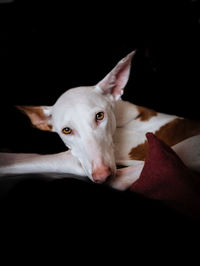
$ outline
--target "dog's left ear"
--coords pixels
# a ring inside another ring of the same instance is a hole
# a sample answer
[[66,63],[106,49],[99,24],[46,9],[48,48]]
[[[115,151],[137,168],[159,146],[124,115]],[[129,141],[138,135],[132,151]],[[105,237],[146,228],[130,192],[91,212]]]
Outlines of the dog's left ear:
[[119,100],[122,95],[124,91],[124,87],[125,87],[128,81],[130,72],[131,64],[132,57],[135,55],[136,51],[132,51],[134,52],[129,53],[126,57],[121,60],[107,76],[96,85],[96,88],[102,92],[104,94],[111,94],[115,100]]
[[38,129],[48,131],[52,131],[53,125],[52,127],[51,118],[51,110],[52,108],[48,106],[16,106],[16,108],[20,110],[28,116],[31,121],[33,126],[37,127]]

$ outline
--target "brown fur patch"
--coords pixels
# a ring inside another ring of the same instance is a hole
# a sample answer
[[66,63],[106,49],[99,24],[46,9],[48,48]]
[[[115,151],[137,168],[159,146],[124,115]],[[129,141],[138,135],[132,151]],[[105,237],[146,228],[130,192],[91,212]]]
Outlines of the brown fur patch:
[[151,109],[144,107],[140,106],[136,106],[137,109],[139,113],[136,118],[137,120],[138,118],[142,121],[147,121],[151,119],[152,117],[157,115],[157,112]]
[[148,151],[148,146],[147,139],[144,143],[140,144],[137,146],[131,149],[130,153],[129,154],[130,159],[133,160],[144,160],[146,155]]
[[[158,130],[154,133],[157,137],[165,142],[168,146],[172,146],[190,137],[200,134],[200,121],[196,121],[185,119],[184,119],[177,118],[172,121],[164,125]],[[146,156],[148,150],[148,146],[147,139],[145,142],[131,149],[130,153],[129,154],[130,159],[135,160],[144,160]]]
[[38,129],[46,131],[50,131],[52,130],[52,126],[49,122],[50,116],[46,116],[43,111],[42,107],[38,106],[16,106],[16,107],[28,116],[31,121],[33,126],[37,127]]

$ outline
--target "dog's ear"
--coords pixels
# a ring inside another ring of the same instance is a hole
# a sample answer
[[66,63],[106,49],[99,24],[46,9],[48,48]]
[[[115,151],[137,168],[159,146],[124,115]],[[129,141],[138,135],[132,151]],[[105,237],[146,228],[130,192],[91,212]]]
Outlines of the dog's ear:
[[120,61],[118,63],[110,73],[102,80],[96,85],[97,90],[99,90],[104,94],[111,94],[115,100],[121,99],[120,98],[124,91],[124,87],[125,87],[129,78],[132,57],[135,55],[136,51],[133,51]]
[[51,114],[51,109],[53,108],[46,106],[16,106],[16,108],[20,110],[28,116],[34,126],[41,130],[50,131],[52,131],[53,125],[52,127],[51,119],[52,115]]

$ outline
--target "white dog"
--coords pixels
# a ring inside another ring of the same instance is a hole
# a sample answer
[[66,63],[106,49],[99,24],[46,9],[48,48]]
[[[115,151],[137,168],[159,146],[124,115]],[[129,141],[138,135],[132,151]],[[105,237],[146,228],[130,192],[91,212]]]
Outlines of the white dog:
[[[1,175],[25,173],[67,173],[77,175],[81,178],[89,177],[93,181],[100,183],[107,181],[111,186],[122,190],[127,188],[138,178],[143,167],[146,154],[146,148],[147,144],[145,136],[146,132],[152,132],[157,136],[161,138],[177,152],[187,166],[200,172],[200,123],[181,118],[176,116],[159,113],[149,109],[126,102],[121,99],[124,89],[129,77],[131,62],[135,50],[120,61],[108,75],[95,86],[79,87],[68,90],[63,94],[60,97],[53,106],[18,106],[18,108],[28,115],[33,125],[42,130],[57,132],[69,150],[58,154],[49,155],[27,154],[2,153],[0,159],[1,166],[0,171]],[[117,170],[116,165],[129,166],[125,168]]]

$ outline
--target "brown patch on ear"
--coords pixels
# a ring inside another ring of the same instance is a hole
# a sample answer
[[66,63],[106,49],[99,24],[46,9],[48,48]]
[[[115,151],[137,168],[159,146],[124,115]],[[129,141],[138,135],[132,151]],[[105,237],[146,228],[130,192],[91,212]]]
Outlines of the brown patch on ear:
[[137,109],[139,114],[137,116],[135,119],[140,119],[142,121],[147,121],[151,119],[152,117],[157,115],[157,112],[151,109],[149,109],[145,107],[140,106],[136,106]]
[[33,126],[34,126],[41,130],[48,131],[52,131],[52,126],[50,122],[51,116],[52,115],[49,115],[45,114],[44,109],[48,109],[50,107],[44,106],[16,106],[17,110],[18,109],[27,115],[31,121]]
[[[163,141],[167,144],[167,145],[171,147],[184,140],[190,137],[200,134],[200,121],[198,121],[190,120],[186,119],[177,118],[172,121],[164,125],[158,130],[153,134]],[[129,154],[130,159],[135,160],[145,160],[146,155],[148,150],[148,144],[146,140],[145,142],[131,149],[130,153]]]

